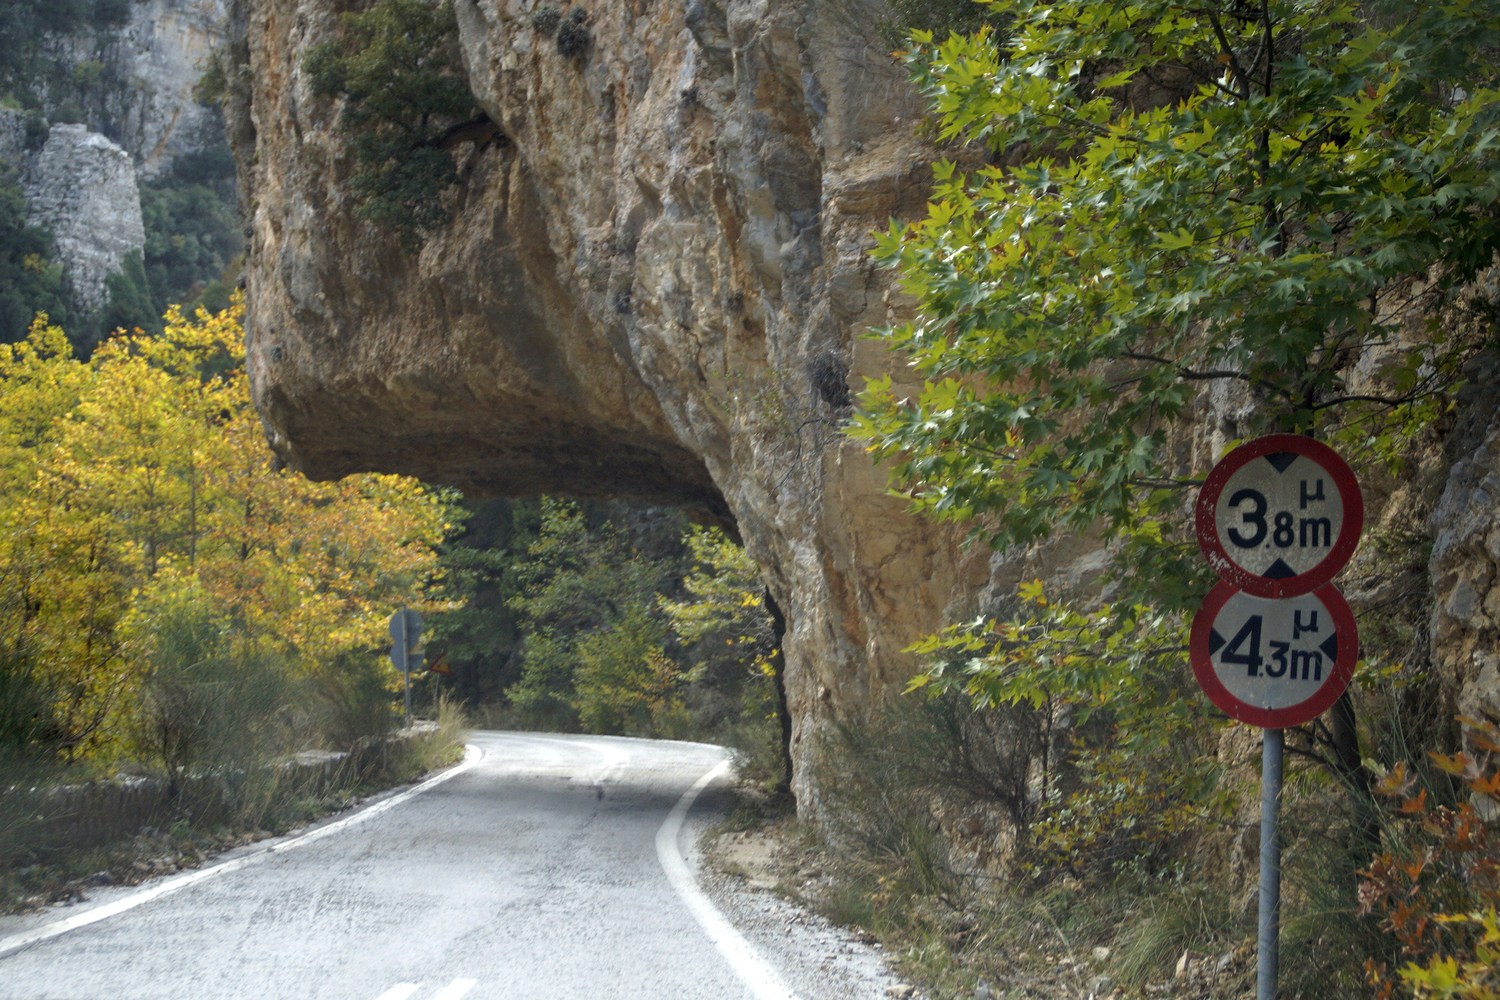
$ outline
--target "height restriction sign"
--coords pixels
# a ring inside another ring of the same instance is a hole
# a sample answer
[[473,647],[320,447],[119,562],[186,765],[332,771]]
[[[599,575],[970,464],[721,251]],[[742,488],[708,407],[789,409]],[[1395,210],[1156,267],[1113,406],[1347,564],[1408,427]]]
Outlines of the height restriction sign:
[[1201,549],[1220,578],[1255,596],[1277,598],[1305,594],[1326,583],[1348,562],[1359,540],[1363,521],[1363,498],[1352,470],[1336,452],[1320,442],[1302,435],[1280,434],[1257,438],[1233,450],[1213,468],[1200,491],[1195,510],[1195,528]]
[[1309,722],[1332,705],[1346,688],[1358,656],[1357,630],[1350,607],[1331,583],[1310,593],[1283,599],[1260,598],[1246,593],[1223,581],[1213,588],[1193,621],[1189,654],[1196,679],[1212,703],[1234,719],[1263,728],[1283,728]]

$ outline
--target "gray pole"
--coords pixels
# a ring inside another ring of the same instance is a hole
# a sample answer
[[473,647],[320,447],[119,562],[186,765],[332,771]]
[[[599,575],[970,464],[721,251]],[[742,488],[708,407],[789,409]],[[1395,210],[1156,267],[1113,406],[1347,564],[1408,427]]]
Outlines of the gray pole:
[[1280,855],[1278,822],[1283,776],[1284,731],[1280,729],[1264,729],[1263,736],[1260,872],[1258,934],[1257,1000],[1276,1000],[1279,957]]
[[411,689],[409,653],[409,641],[408,616],[404,609],[399,612],[400,634],[398,642],[401,650],[401,666],[404,682],[404,693],[405,727],[410,729],[412,722]]

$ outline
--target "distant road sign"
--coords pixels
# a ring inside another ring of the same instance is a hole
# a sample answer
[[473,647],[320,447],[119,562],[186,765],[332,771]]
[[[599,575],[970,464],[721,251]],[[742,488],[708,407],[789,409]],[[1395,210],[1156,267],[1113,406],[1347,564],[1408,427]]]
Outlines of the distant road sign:
[[1334,585],[1326,585],[1311,593],[1276,600],[1245,593],[1226,580],[1213,587],[1193,622],[1189,652],[1195,677],[1212,703],[1234,719],[1265,728],[1283,728],[1309,722],[1331,706],[1347,686],[1358,656],[1357,628],[1348,604]]
[[1251,594],[1263,597],[1287,597],[1307,593],[1328,582],[1350,559],[1358,542],[1363,524],[1363,500],[1356,478],[1346,462],[1325,444],[1301,435],[1279,434],[1258,438],[1233,450],[1213,468],[1199,493],[1194,517],[1199,544],[1218,576]]
[[398,671],[405,673],[413,669],[420,669],[422,655],[417,651],[421,632],[421,615],[413,609],[404,608],[397,611],[390,620],[389,629],[393,642],[390,654],[391,661]]

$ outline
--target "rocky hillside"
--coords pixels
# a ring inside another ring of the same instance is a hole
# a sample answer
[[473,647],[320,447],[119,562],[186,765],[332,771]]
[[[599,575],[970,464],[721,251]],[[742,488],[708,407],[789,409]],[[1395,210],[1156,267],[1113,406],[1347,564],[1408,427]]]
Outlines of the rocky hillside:
[[[55,249],[49,256],[61,269],[66,299],[79,325],[146,322],[170,299],[182,298],[193,283],[214,280],[236,250],[237,234],[225,225],[232,215],[230,179],[205,164],[223,144],[223,124],[217,109],[194,96],[223,38],[224,0],[133,0],[124,4],[99,0],[88,14],[42,16],[35,2],[17,3],[6,25],[30,51],[0,63],[0,140],[0,165],[10,166],[24,193],[26,223],[50,235]],[[202,242],[209,253],[187,265],[191,278],[166,273],[196,255],[181,244]],[[183,211],[184,189],[197,184],[221,193],[200,195],[192,211]],[[109,308],[111,297],[142,299],[138,306]],[[215,214],[215,205],[222,202],[215,225],[188,216]]]
[[[893,364],[859,334],[901,312],[901,302],[867,258],[872,231],[924,204],[932,154],[916,127],[922,109],[874,30],[883,8],[876,0],[633,0],[561,9],[533,0],[456,0],[458,63],[489,130],[483,140],[453,146],[459,181],[444,193],[444,222],[414,245],[361,219],[351,192],[356,166],[333,99],[314,90],[305,62],[318,45],[336,36],[343,0],[230,0],[234,77],[229,121],[248,210],[250,364],[258,403],[274,445],[293,465],[321,478],[366,468],[405,472],[479,493],[620,496],[679,506],[738,529],[787,621],[785,648],[800,802],[816,806],[812,762],[820,732],[902,685],[916,665],[901,649],[922,634],[1009,596],[1020,579],[1043,571],[1064,588],[1086,585],[1104,558],[1086,538],[1055,543],[1048,550],[991,554],[910,515],[865,454],[837,432],[854,387]],[[1423,483],[1371,484],[1372,523],[1422,525],[1436,501],[1436,543],[1417,589],[1432,588],[1430,620],[1409,622],[1422,641],[1430,630],[1449,696],[1471,708],[1497,708],[1500,532],[1492,502],[1500,444],[1492,400],[1477,392],[1459,415],[1462,462],[1429,456]],[[1234,433],[1233,402],[1204,396],[1197,452]],[[1361,594],[1379,601],[1384,570],[1367,564]]]

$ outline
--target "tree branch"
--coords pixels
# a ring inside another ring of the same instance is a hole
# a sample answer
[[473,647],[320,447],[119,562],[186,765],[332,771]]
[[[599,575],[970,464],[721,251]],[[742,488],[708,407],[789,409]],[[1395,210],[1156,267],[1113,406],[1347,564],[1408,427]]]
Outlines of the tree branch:
[[1236,380],[1257,386],[1285,399],[1292,399],[1292,393],[1284,387],[1260,378],[1235,370],[1207,370],[1203,371],[1192,369],[1170,359],[1142,352],[1126,351],[1118,355],[1121,359],[1138,361],[1166,366],[1174,369],[1178,377],[1186,381]]

